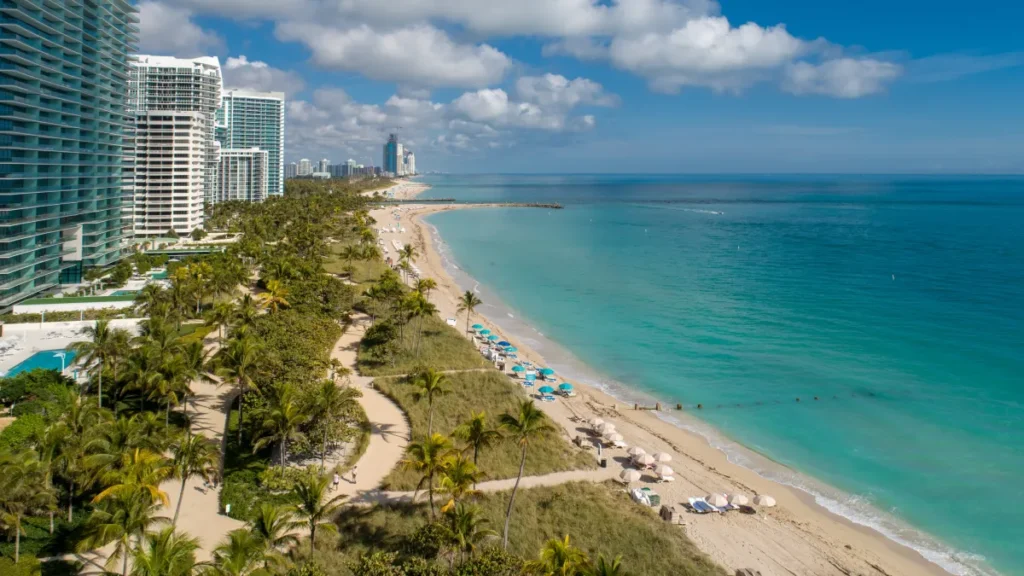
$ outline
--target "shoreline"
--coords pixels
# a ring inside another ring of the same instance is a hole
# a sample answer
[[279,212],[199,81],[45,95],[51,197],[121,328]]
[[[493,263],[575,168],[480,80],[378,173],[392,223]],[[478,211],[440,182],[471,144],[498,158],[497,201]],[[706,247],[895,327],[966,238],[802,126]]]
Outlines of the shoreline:
[[[578,397],[540,406],[565,429],[570,439],[576,429],[571,416],[613,418],[630,445],[641,445],[650,451],[660,449],[677,455],[670,465],[687,480],[666,489],[659,483],[657,491],[673,493],[669,501],[685,501],[685,494],[699,497],[708,492],[768,493],[777,499],[780,506],[765,513],[764,522],[777,521],[779,525],[742,526],[742,521],[735,522],[685,515],[688,535],[717,562],[731,570],[752,566],[767,574],[843,574],[846,569],[853,573],[932,574],[967,573],[948,565],[947,570],[921,553],[874,528],[854,521],[819,504],[812,492],[765,477],[753,469],[736,463],[704,433],[673,422],[673,412],[668,419],[647,411],[619,410],[624,401],[608,391],[589,384],[577,382]],[[429,206],[403,206],[400,210],[409,227],[402,239],[416,246],[422,255],[418,262],[425,276],[434,277],[441,289],[432,297],[444,317],[457,318],[457,328],[464,331],[465,315],[455,315],[454,300],[464,291],[446,268],[436,242],[442,242],[433,227],[421,219],[436,212],[482,206],[439,205]],[[500,326],[508,320],[489,318],[478,312],[473,320],[497,330],[520,349],[520,356],[545,365],[544,357]],[[374,212],[386,215],[395,209],[390,207]],[[717,434],[723,441],[732,444],[725,436]],[[700,428],[714,429],[705,424]]]

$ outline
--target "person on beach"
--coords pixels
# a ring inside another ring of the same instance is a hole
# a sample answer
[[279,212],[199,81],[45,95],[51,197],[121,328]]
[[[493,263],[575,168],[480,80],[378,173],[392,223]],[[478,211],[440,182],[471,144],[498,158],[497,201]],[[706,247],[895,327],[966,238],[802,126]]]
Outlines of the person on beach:
[[351,469],[352,481],[354,483],[356,482],[357,474],[357,465],[353,465]]
[[341,477],[336,471],[333,476],[333,479],[332,486],[334,490],[337,490],[339,486],[341,479]]

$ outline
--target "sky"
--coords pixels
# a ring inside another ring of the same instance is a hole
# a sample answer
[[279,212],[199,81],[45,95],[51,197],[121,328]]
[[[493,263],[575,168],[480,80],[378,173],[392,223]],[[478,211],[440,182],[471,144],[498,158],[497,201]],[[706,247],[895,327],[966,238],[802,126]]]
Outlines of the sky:
[[140,0],[140,51],[144,54],[220,57],[226,87],[281,91],[286,94],[286,162],[305,158],[379,165],[386,136],[393,131],[414,154],[421,171],[531,173],[935,173],[1024,174],[1024,44],[1018,35],[1024,4],[1002,0],[949,1],[664,0]]

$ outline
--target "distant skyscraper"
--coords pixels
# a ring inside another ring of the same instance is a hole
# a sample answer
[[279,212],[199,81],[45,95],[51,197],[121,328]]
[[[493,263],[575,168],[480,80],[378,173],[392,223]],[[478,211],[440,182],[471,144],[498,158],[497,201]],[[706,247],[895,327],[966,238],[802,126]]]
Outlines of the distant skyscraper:
[[317,164],[316,172],[325,173],[329,173],[331,165],[329,159],[321,159]]
[[308,176],[313,172],[312,167],[310,161],[304,158],[299,161],[297,176]]
[[[266,168],[270,195],[281,195],[284,191],[283,181],[285,177],[284,158],[285,106],[285,94],[280,92],[260,92],[238,89],[232,89],[225,92],[222,107],[218,112],[218,140],[224,150],[233,149],[247,151],[256,148],[266,151],[268,158]],[[258,194],[251,194],[254,198]]]
[[133,228],[137,235],[160,235],[172,230],[179,234],[187,234],[202,225],[204,201],[214,201],[219,150],[214,137],[216,112],[221,102],[222,80],[219,60],[215,57],[184,59],[162,56],[138,56],[132,64],[128,90],[127,106],[135,121],[133,140],[125,149],[126,194],[133,198]]
[[413,175],[416,173],[415,162],[415,157],[414,153],[410,150],[405,150],[404,163],[404,169],[406,175]]
[[40,2],[4,1],[0,10],[0,128],[0,311],[14,303],[63,283],[80,283],[83,268],[106,266],[122,257],[122,165],[129,54],[136,51],[138,24],[137,8],[127,0]]
[[298,164],[293,162],[292,163],[285,165],[285,176],[284,174],[285,179],[295,178],[298,174]]
[[402,150],[401,144],[398,142],[398,138],[396,134],[390,134],[388,140],[383,149],[383,162],[382,167],[385,172],[389,172],[393,174],[398,175],[401,168]]
[[356,164],[353,159],[348,159],[345,165],[345,170],[342,176],[353,176]]
[[225,149],[221,151],[221,161],[218,173],[218,193],[219,201],[239,200],[253,202],[260,202],[266,199],[269,193],[269,152],[256,147],[248,149]]

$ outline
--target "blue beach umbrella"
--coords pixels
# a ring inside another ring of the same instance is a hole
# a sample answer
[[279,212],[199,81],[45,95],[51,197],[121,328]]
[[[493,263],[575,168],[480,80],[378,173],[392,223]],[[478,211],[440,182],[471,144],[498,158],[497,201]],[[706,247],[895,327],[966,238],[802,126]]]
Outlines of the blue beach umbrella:
[[499,337],[495,335],[491,335],[489,336],[488,336],[487,340],[492,342],[497,341]]
[[471,326],[473,330],[480,330],[484,328],[483,325],[479,324],[475,324]]
[[559,390],[566,392],[569,391],[573,390],[573,385],[569,383],[563,383],[559,385]]
[[491,334],[491,331],[486,329],[482,330],[480,330],[479,333],[480,335],[485,336]]
[[552,369],[548,368],[544,368],[540,370],[540,373],[545,376],[552,375],[556,372]]
[[525,368],[519,365],[517,365],[512,368],[512,371],[517,373],[526,371],[525,370]]
[[538,391],[544,394],[550,394],[554,392],[554,388],[550,386],[544,386],[540,388],[539,387]]
[[536,375],[532,374],[527,374],[525,378],[528,381],[533,381],[536,379]]
[[512,353],[514,353],[518,351],[517,347],[511,346],[506,346],[505,348],[505,352]]
[[506,341],[500,341],[496,344],[499,346],[506,347],[511,346],[511,343]]

